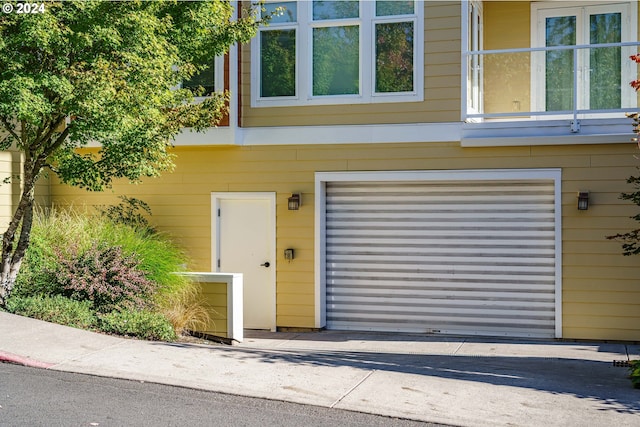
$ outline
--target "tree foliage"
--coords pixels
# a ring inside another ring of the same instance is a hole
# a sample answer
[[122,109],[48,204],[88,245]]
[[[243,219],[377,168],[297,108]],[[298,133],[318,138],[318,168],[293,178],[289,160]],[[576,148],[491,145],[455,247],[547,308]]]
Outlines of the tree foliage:
[[[90,1],[46,2],[44,14],[0,14],[0,150],[17,149],[23,153],[24,163],[21,179],[23,191],[12,220],[3,236],[2,259],[0,266],[0,307],[6,302],[28,244],[32,218],[35,183],[45,169],[55,172],[62,182],[96,191],[110,186],[114,179],[123,178],[133,181],[171,169],[173,160],[167,149],[173,138],[185,127],[199,131],[216,124],[223,117],[226,95],[217,93],[201,103],[194,103],[191,89],[177,89],[179,82],[192,76],[212,57],[226,52],[231,44],[248,41],[255,33],[258,23],[254,12],[250,11],[236,20],[229,1],[136,1],[118,2]],[[90,144],[100,148],[90,151],[77,150]]]
[[[606,237],[611,240],[617,240],[622,242],[623,255],[627,256],[640,254],[640,227],[625,233],[621,233]],[[640,177],[636,176],[630,176],[626,181],[634,187],[635,191],[627,193],[621,193],[620,199],[628,200],[640,207]],[[633,131],[636,136],[631,140],[640,146],[640,142],[639,138],[640,132],[640,113],[626,114],[633,122]],[[629,83],[637,92],[640,88],[640,80],[635,80]],[[640,63],[640,54],[630,56],[630,59],[637,63]],[[640,222],[640,214],[630,217]]]

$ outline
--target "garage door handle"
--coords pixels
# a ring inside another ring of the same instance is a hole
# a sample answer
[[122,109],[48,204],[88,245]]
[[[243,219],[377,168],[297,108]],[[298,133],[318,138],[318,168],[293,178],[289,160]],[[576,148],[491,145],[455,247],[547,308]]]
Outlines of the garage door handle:
[[261,266],[266,267],[268,268],[270,265],[270,264],[268,261],[262,264],[261,265]]

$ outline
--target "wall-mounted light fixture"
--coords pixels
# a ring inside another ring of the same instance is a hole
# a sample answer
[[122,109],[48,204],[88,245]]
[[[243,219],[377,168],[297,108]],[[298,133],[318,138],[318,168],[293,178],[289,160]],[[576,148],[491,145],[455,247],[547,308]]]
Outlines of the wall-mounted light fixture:
[[589,206],[589,192],[587,191],[579,191],[578,194],[578,206],[577,204],[578,210],[587,210]]
[[299,193],[293,193],[288,199],[288,210],[299,210],[299,209],[301,205],[301,197]]

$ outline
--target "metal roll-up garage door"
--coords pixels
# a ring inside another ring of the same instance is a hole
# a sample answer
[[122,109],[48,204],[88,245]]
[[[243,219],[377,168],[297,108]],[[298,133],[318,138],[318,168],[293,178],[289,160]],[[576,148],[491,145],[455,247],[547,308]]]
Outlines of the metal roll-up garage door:
[[339,330],[361,330],[541,337],[553,337],[555,332],[556,239],[554,180],[510,180],[399,182],[326,182],[325,263],[327,328]]

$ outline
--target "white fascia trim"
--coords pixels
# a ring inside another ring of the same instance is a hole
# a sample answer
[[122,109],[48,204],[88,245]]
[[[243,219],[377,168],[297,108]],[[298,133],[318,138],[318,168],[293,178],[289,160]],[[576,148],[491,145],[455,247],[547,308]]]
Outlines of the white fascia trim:
[[497,133],[493,136],[479,137],[462,137],[464,132],[460,123],[432,123],[424,124],[309,126],[237,128],[231,127],[212,128],[204,132],[194,132],[187,130],[178,135],[173,143],[174,146],[234,146],[303,145],[354,144],[398,143],[459,142],[462,147],[493,147],[610,144],[628,143],[634,135],[630,133],[621,133],[546,135],[517,137]]
[[213,128],[201,133],[186,130],[179,134],[174,142],[175,146],[239,145],[248,146],[283,145],[304,145],[378,143],[450,142],[459,142],[462,134],[462,128],[460,123],[425,123],[421,124],[386,124],[364,125],[301,126],[237,128],[227,127]]
[[242,128],[242,145],[288,145],[311,144],[338,144],[361,143],[400,143],[460,141],[461,135],[461,123],[435,123],[433,124],[387,124],[363,125],[311,126]]
[[391,181],[442,181],[493,180],[551,179],[560,181],[561,170],[557,168],[533,168],[529,169],[476,169],[454,170],[404,170],[382,171],[360,171],[316,172],[315,177],[316,183],[337,182],[368,182]]
[[185,129],[178,134],[173,142],[173,146],[191,146],[232,145],[237,144],[236,138],[237,128],[227,126],[223,127],[210,128],[202,132],[197,132],[190,129]]

